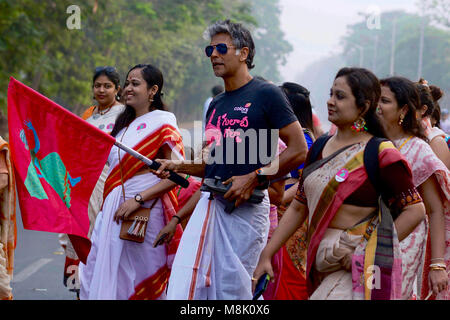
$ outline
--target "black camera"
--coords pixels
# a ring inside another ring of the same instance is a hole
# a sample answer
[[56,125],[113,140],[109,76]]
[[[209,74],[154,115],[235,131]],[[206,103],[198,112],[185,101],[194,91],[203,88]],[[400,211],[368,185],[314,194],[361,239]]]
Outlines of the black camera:
[[[220,177],[216,176],[214,179],[210,178],[205,178],[201,187],[200,190],[205,192],[209,192],[212,194],[217,194],[222,196],[231,188],[232,184],[224,185]],[[250,197],[247,201],[251,203],[255,203],[256,204],[261,203],[265,196],[263,190],[259,189],[255,189]],[[235,201],[226,201],[228,202],[225,208],[225,212],[230,213],[235,209]]]

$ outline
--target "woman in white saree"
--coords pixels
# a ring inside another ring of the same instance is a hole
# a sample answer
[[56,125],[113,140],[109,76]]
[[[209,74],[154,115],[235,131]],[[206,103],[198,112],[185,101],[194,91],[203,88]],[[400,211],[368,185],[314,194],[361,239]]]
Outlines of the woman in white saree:
[[[163,299],[172,261],[178,241],[171,241],[171,245],[153,247],[153,242],[160,229],[173,217],[177,206],[174,183],[168,180],[161,180],[147,169],[143,163],[113,146],[108,160],[110,167],[109,174],[105,184],[103,207],[97,218],[92,237],[92,246],[86,265],[80,264],[81,299]],[[111,134],[123,143],[151,159],[156,157],[184,159],[184,154],[182,142],[174,115],[163,110],[164,106],[161,99],[163,80],[161,72],[151,65],[137,65],[129,71],[124,88],[126,103],[126,109],[118,118]],[[156,201],[151,210],[144,242],[140,243],[119,239],[121,221],[142,206],[148,208]],[[181,228],[179,227],[175,236],[176,240],[181,237]]]

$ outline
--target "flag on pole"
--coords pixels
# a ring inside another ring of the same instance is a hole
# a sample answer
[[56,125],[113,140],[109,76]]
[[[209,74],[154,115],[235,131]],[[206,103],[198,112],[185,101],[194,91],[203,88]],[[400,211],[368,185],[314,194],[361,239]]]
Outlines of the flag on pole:
[[11,155],[14,168],[19,202],[24,229],[68,234],[80,260],[85,264],[91,243],[87,236],[89,228],[88,207],[89,199],[115,141],[113,137],[103,132],[29,87],[11,77],[8,89],[8,120]]

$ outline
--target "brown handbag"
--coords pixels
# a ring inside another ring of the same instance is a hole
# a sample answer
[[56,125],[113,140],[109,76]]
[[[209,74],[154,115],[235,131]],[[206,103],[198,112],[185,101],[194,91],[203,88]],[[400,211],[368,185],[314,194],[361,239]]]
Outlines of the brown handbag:
[[150,215],[150,212],[156,203],[158,199],[157,197],[153,202],[150,208],[141,207],[136,210],[132,213],[125,219],[122,221],[120,233],[120,239],[127,240],[140,243],[144,242],[147,227]]
[[[139,208],[129,215],[126,219],[122,220],[121,228],[119,236],[121,240],[126,240],[140,243],[144,242],[145,238],[146,231],[150,216],[150,212],[156,203],[158,199],[157,197],[152,204],[150,208],[146,208],[142,207]],[[122,169],[120,155],[120,151],[118,148],[118,156],[121,176],[122,188],[123,201],[125,201],[125,193],[123,179]],[[122,140],[128,128],[127,127],[121,139]]]

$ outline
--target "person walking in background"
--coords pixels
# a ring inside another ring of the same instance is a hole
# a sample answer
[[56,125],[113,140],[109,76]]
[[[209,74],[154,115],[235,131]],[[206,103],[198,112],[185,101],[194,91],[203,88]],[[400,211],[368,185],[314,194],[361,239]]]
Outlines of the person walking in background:
[[[97,101],[97,105],[91,106],[83,112],[82,118],[99,129],[105,132],[110,133],[113,129],[116,119],[125,108],[123,104],[119,102],[121,97],[120,76],[114,67],[108,66],[95,68],[92,82],[93,98]],[[79,288],[75,285],[79,283],[77,271],[74,274],[74,268],[78,267],[80,261],[67,234],[59,234],[59,240],[61,245],[64,249],[66,255],[63,281],[65,286],[72,291],[76,291],[79,297]],[[103,201],[103,190],[109,167],[106,163],[89,201],[88,212],[90,226],[88,236],[90,238],[94,227],[97,214],[100,212]],[[70,276],[70,283],[67,282]]]
[[[180,228],[170,246],[153,247],[153,243],[158,232],[174,216],[177,205],[175,184],[169,180],[162,181],[148,170],[144,163],[114,146],[111,150],[108,160],[110,166],[104,189],[104,200],[102,209],[97,217],[92,235],[92,246],[86,264],[80,263],[79,273],[80,277],[80,299],[85,300],[108,299],[112,300],[133,299],[165,299],[165,288],[170,270],[172,260],[182,232]],[[150,159],[157,157],[171,159],[184,159],[184,149],[175,116],[171,113],[167,112],[161,98],[162,94],[163,78],[161,71],[152,65],[140,64],[130,69],[127,75],[124,87],[124,93],[126,100],[126,108],[117,118],[111,135]],[[147,212],[147,220],[143,219],[136,221],[128,230],[128,234],[144,237],[142,243],[127,240],[120,238],[121,226],[129,216],[139,210]]]
[[448,110],[446,109],[442,109],[441,112],[440,124],[440,128],[448,135],[450,134],[450,115]]
[[[440,88],[433,86],[429,86],[427,81],[420,79],[416,86],[418,90],[420,98],[420,103],[421,105],[417,113],[421,121],[426,137],[431,148],[440,160],[450,169],[450,151],[445,139],[446,137],[445,133],[437,127],[431,125],[431,117],[436,108],[436,104],[442,95]],[[433,91],[436,98],[433,95]]]
[[97,104],[86,109],[82,114],[82,118],[91,124],[103,131],[109,133],[113,130],[115,122],[119,114],[124,111],[125,107],[121,102],[122,93],[122,89],[120,86],[120,75],[114,67],[108,66],[103,67],[97,67],[94,72],[92,89],[93,89],[94,98],[97,102]]
[[16,206],[15,183],[13,169],[10,158],[8,143],[0,136],[0,300],[9,300],[13,299],[11,284],[13,278],[14,260],[14,251],[16,247],[17,234],[16,227]]
[[[428,219],[421,222],[413,232],[401,242],[403,280],[402,285],[402,299],[411,299],[415,295],[424,299],[428,296],[430,290],[440,299],[450,299],[450,292],[448,288],[448,277],[447,272],[450,262],[450,249],[449,245],[450,237],[450,174],[446,166],[440,161],[426,141],[423,128],[416,117],[417,111],[421,108],[419,95],[416,85],[410,80],[400,77],[393,77],[380,80],[381,86],[381,96],[378,111],[385,126],[387,134],[390,139],[409,162],[412,169],[413,183],[419,191],[424,202]],[[425,249],[428,251],[425,259]],[[427,248],[427,239],[429,234],[429,239]]]
[[[268,189],[268,193],[270,202],[270,212],[269,216],[270,224],[268,235],[268,241],[269,241],[274,231],[278,225],[279,216],[278,209],[281,205],[283,197],[284,197],[286,180],[290,178],[290,172],[284,176],[270,181]],[[282,266],[283,262],[283,256],[281,252],[279,252],[273,257],[272,262],[274,267],[275,277],[274,281],[269,282],[267,288],[263,294],[264,300],[274,300],[276,292],[278,291],[279,282],[278,281],[278,276],[281,271]],[[278,150],[276,156],[277,156],[286,149],[286,146],[282,140],[278,138]]]
[[[304,300],[308,298],[306,287],[305,270],[301,267],[305,265],[306,240],[304,237],[307,225],[303,224],[289,239],[277,254],[281,255],[281,261],[280,274],[275,276],[274,282],[278,285],[273,299],[277,300]],[[281,87],[303,129],[303,133],[309,150],[315,139],[313,132],[314,125],[312,115],[312,108],[309,98],[310,92],[305,88],[297,83],[285,82]],[[291,177],[286,182],[286,190],[278,211],[281,217],[294,198],[298,188],[299,180],[304,166],[303,162],[300,166],[290,172]]]

